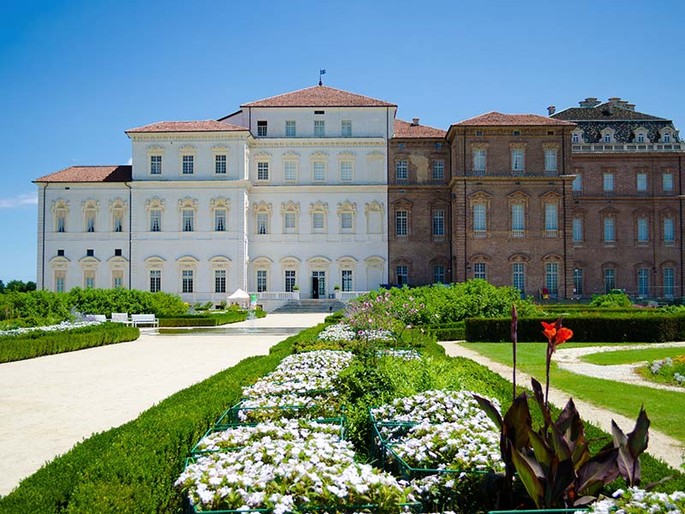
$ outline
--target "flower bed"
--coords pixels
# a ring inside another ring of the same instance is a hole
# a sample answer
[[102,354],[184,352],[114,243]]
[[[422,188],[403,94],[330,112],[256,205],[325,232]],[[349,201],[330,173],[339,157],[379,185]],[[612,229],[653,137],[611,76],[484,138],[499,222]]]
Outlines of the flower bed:
[[615,513],[618,514],[635,514],[648,513],[652,514],[673,513],[681,513],[685,512],[685,492],[679,491],[670,494],[655,492],[648,492],[638,488],[630,488],[626,490],[619,490],[614,493],[613,498],[607,498],[600,500],[593,504],[589,510],[590,513],[603,514]]
[[274,421],[281,419],[296,419],[305,418],[310,419],[336,417],[340,415],[340,406],[337,396],[332,392],[314,395],[300,394],[292,394],[273,396],[258,397],[244,400],[227,410],[216,422],[217,427],[224,427],[231,424],[243,423],[247,424]]
[[674,358],[666,358],[661,360],[657,360],[649,363],[648,368],[653,376],[658,376],[663,379],[681,386],[685,386],[685,355],[679,355]]

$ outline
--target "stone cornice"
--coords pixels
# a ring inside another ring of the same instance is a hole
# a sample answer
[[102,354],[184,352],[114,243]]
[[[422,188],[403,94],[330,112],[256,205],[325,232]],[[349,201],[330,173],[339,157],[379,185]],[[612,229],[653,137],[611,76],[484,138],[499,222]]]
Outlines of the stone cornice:
[[173,133],[163,133],[129,134],[133,142],[155,142],[162,141],[166,142],[177,141],[248,141],[248,134],[242,133],[201,132],[177,132]]
[[362,148],[379,147],[386,148],[386,140],[382,138],[377,138],[372,138],[304,138],[300,139],[294,138],[278,138],[266,140],[254,140],[250,142],[250,147],[256,149],[279,148],[350,148],[351,151],[355,148]]

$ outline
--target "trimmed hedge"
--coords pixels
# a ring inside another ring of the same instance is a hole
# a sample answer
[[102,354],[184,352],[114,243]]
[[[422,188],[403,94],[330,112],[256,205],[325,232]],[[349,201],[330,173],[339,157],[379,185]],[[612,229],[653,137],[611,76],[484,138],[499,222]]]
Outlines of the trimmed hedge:
[[[195,327],[216,326],[244,321],[247,319],[247,311],[229,311],[224,313],[220,313],[176,316],[172,318],[159,318],[159,327]],[[261,318],[266,316],[265,312],[261,310],[255,310],[256,317]]]
[[94,347],[137,340],[141,332],[135,327],[130,327],[117,323],[104,323],[104,324],[82,327],[70,330],[60,331],[45,331],[35,330],[22,335],[0,336],[0,363],[10,362]]
[[[579,316],[571,315],[563,318],[563,325],[573,330],[573,342],[657,342],[676,341],[685,339],[685,316],[650,312],[638,311],[630,315],[598,313]],[[466,341],[510,341],[511,318],[483,319],[466,319]],[[518,319],[518,342],[545,342],[546,340],[542,333],[541,321],[554,322],[554,318],[535,318]]]
[[465,325],[464,320],[460,322],[432,325],[428,327],[429,332],[439,341],[446,341],[465,340]]

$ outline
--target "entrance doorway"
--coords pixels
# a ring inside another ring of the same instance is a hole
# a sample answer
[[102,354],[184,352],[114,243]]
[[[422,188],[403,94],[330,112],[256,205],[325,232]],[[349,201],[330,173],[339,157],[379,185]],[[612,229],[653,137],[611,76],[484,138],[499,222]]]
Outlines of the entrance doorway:
[[326,298],[326,271],[312,271],[312,290],[314,299]]

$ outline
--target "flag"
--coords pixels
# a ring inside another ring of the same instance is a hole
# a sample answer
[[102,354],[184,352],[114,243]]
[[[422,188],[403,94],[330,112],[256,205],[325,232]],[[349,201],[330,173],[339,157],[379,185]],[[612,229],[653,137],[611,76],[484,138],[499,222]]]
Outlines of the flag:
[[320,69],[320,75],[326,74],[326,70],[324,69]]

